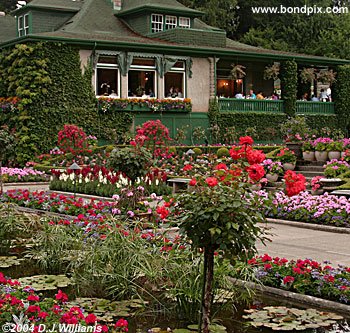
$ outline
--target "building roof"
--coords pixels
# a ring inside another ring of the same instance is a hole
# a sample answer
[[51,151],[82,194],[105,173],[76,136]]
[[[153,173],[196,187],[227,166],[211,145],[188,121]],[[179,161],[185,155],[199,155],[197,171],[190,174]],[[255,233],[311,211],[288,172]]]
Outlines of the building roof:
[[15,39],[17,36],[17,30],[16,21],[15,17],[14,17],[10,15],[5,15],[7,16],[0,16],[0,43],[5,42],[9,40]]
[[165,9],[170,13],[176,12],[180,12],[188,15],[195,16],[202,16],[203,14],[202,12],[187,7],[175,0],[129,0],[125,1],[122,1],[122,9],[118,12],[118,16],[123,16],[129,14],[138,12],[143,11],[146,9],[155,10],[153,9],[161,10]]
[[27,4],[27,5],[20,8],[14,11],[13,13],[18,14],[26,10],[34,8],[37,9],[58,10],[63,11],[71,11],[76,12],[80,10],[84,3],[84,0],[32,0],[32,1]]
[[[135,32],[125,23],[123,19],[115,16],[111,2],[104,0],[86,0],[82,1],[62,0],[50,0],[57,5],[60,3],[70,4],[72,2],[74,6],[80,6],[79,11],[64,25],[60,29],[50,32],[37,33],[16,39],[16,32],[6,39],[0,39],[0,43],[7,45],[11,43],[14,44],[23,40],[50,40],[63,41],[75,44],[83,45],[87,48],[103,48],[112,49],[116,47],[126,50],[135,50],[144,52],[206,56],[226,57],[232,57],[243,56],[247,59],[258,59],[275,60],[294,59],[304,63],[313,64],[336,64],[349,63],[349,61],[302,54],[265,49],[244,44],[226,38],[226,47],[220,47],[177,43],[148,36],[143,36]],[[194,23],[194,28],[209,31],[220,31],[220,29],[209,26],[200,20],[195,18]],[[148,3],[162,2],[164,4],[169,4],[174,2],[171,0],[144,0]],[[125,4],[130,3],[135,5],[144,1],[138,0],[123,0]],[[47,0],[34,0],[30,3],[45,4]],[[15,18],[13,22],[12,33],[16,28]],[[179,4],[175,1],[176,6]],[[2,28],[0,35],[2,35]]]

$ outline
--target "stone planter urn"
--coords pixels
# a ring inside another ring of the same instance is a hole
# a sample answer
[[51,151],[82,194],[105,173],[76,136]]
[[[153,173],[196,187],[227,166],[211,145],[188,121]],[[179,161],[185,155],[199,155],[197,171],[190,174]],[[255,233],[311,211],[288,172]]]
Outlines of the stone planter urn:
[[302,152],[301,147],[302,149],[302,143],[296,142],[286,142],[286,146],[289,150],[293,151],[298,160],[302,158]]
[[323,189],[318,189],[316,190],[311,190],[311,194],[314,195],[322,195],[323,193]]
[[316,161],[321,162],[326,162],[328,157],[328,152],[326,151],[315,151],[315,155]]
[[342,153],[341,151],[341,158],[345,157],[346,153],[344,150]]
[[294,170],[296,166],[296,164],[294,163],[283,163],[283,168],[285,171],[290,170]]
[[261,186],[262,188],[261,184],[254,184],[251,186],[251,190],[256,191],[257,191],[261,190]]
[[329,151],[328,154],[328,159],[330,160],[335,159],[339,160],[341,157],[341,152],[339,151]]
[[267,175],[266,173],[266,177],[268,181],[268,182],[273,183],[277,181],[279,176],[277,175],[279,174],[272,174],[268,173]]
[[306,161],[315,161],[315,152],[313,151],[305,151],[301,154],[303,154],[303,159]]

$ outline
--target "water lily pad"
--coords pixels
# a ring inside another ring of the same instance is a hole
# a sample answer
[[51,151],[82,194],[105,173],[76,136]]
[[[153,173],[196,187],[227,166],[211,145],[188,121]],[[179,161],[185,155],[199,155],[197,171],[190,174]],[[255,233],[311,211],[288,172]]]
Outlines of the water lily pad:
[[25,259],[20,259],[15,256],[0,256],[0,268],[9,268],[13,266],[17,266],[21,264],[21,262]]
[[38,275],[34,276],[27,277],[21,278],[17,280],[24,286],[28,285],[34,288],[35,290],[40,291],[51,290],[55,290],[59,288],[63,288],[68,286],[72,284],[71,280],[67,277],[64,275]]
[[133,315],[137,311],[142,308],[148,303],[138,299],[119,301],[111,301],[106,299],[96,298],[76,298],[76,299],[66,304],[67,307],[77,306],[83,308],[86,312],[90,313],[94,313],[100,321],[108,323],[109,322],[114,322],[116,317],[128,317]]
[[344,318],[334,313],[317,311],[316,309],[309,309],[303,310],[294,308],[280,307],[264,307],[263,310],[254,310],[256,309],[245,310],[246,315],[242,318],[249,320],[251,325],[255,327],[264,327],[279,331],[294,331],[292,330],[300,331],[313,328],[316,329],[322,327],[328,327],[336,323],[336,320],[341,320]]

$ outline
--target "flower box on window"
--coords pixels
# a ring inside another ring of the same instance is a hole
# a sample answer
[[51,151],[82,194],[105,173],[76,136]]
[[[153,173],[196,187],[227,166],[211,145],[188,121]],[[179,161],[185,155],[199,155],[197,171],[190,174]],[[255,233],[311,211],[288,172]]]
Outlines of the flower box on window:
[[124,99],[104,97],[97,98],[97,104],[100,112],[106,113],[107,112],[120,111],[143,112],[191,112],[192,108],[191,99],[158,99],[154,98],[148,99],[141,99],[137,98],[129,99]]

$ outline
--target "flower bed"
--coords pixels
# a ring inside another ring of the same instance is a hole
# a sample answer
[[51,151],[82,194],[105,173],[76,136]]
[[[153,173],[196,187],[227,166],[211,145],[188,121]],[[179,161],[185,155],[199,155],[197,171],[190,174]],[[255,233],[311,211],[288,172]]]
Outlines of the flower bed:
[[45,173],[40,171],[35,170],[28,168],[12,168],[2,167],[1,170],[3,182],[7,183],[18,182],[34,182],[47,181],[47,179]]
[[60,195],[56,193],[51,193],[49,194],[43,191],[30,192],[29,190],[20,190],[10,190],[2,194],[1,198],[1,202],[9,202],[14,203],[20,206],[30,208],[52,212],[68,215],[77,216],[80,214],[105,214],[110,213],[115,204],[116,203],[97,201],[92,200],[88,203],[81,198],[75,198],[71,196]]
[[[84,312],[84,309],[76,306],[66,307],[68,300],[68,296],[60,290],[57,293],[54,298],[44,297],[36,293],[34,289],[29,286],[21,286],[18,281],[9,279],[4,277],[3,273],[0,272],[0,324],[11,323],[3,326],[4,330],[8,327],[9,331],[17,332],[16,327],[16,323],[19,331],[29,331],[35,333],[42,332],[53,329],[62,330],[73,331],[74,327],[79,328],[83,332],[127,332],[128,322],[122,318],[117,321],[117,323],[110,327],[99,323],[96,315],[92,313]],[[14,322],[14,316],[23,319],[19,322]]]
[[0,110],[5,113],[14,112],[18,110],[17,106],[18,106],[19,99],[16,97],[10,97],[8,98],[0,97]]
[[319,196],[313,196],[306,191],[300,193],[300,194],[290,197],[282,192],[275,192],[271,200],[266,191],[255,192],[260,196],[261,202],[261,207],[267,217],[306,222],[311,223],[324,224],[345,227],[350,227],[350,200],[344,197],[340,197],[326,193]]
[[[350,268],[339,265],[337,268],[329,266],[328,264],[324,265],[310,259],[302,260],[301,259],[288,261],[287,259],[277,257],[273,258],[266,254],[249,260],[248,263],[254,271],[257,279],[265,285],[303,294],[309,295],[343,303],[350,304]],[[235,277],[239,278],[238,273]]]
[[173,111],[184,112],[190,112],[192,109],[191,99],[155,99],[157,98],[149,99],[134,98],[128,99],[122,99],[105,97],[101,97],[97,99],[97,104],[100,111],[105,113],[113,111],[142,111],[165,112]]

